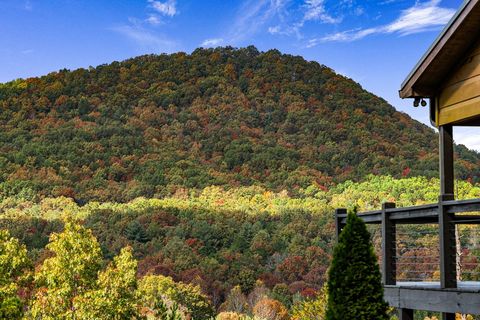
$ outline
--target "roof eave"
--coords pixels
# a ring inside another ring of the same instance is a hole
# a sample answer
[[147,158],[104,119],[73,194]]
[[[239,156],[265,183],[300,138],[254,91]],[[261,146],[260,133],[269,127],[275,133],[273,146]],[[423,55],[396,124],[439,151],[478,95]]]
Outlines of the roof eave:
[[472,9],[479,0],[466,0],[452,18],[429,48],[403,82],[399,94],[400,98],[411,98],[420,97],[425,98],[434,96],[435,92],[428,89],[424,89],[420,90],[415,87],[419,87],[417,83],[422,74],[426,71],[429,65],[435,58],[452,35],[465,18],[470,10]]

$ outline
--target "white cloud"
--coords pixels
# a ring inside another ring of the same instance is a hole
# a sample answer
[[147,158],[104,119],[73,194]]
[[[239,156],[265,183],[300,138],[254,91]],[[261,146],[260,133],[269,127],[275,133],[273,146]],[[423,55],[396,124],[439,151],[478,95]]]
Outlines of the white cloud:
[[158,35],[152,33],[138,25],[125,25],[116,27],[110,29],[126,37],[134,42],[138,45],[145,49],[154,51],[169,52],[173,50],[176,46],[176,43],[173,41]]
[[390,4],[395,2],[399,0],[386,0],[381,2],[378,4],[383,5]]
[[[340,17],[334,17],[328,13],[325,4],[325,0],[304,0],[302,4],[298,7],[298,11],[301,12],[301,16],[294,18],[294,22],[284,23],[286,19],[286,16],[294,16],[291,12],[288,12],[280,19],[282,23],[273,27],[268,28],[268,32],[273,35],[296,35],[298,39],[302,38],[301,30],[307,22],[314,21],[326,24],[333,24],[340,23],[343,19]],[[295,12],[295,8],[292,12]]]
[[247,0],[240,9],[235,20],[234,21],[232,27],[225,37],[223,38],[230,43],[235,44],[249,38],[256,33],[267,23],[274,17],[281,17],[284,13],[284,9],[289,0]]
[[277,25],[278,26],[270,27],[268,28],[268,32],[271,34],[277,34],[281,33],[281,27]]
[[423,32],[437,29],[445,25],[451,18],[454,14],[455,10],[448,8],[443,8],[439,6],[440,0],[432,0],[422,3],[418,2],[412,7],[402,11],[400,17],[391,23],[386,25],[371,28],[350,30],[327,35],[323,37],[309,40],[307,47],[312,47],[322,42],[329,42],[333,41],[340,42],[348,42],[358,40],[373,34],[382,34],[397,33],[401,35],[405,35]]
[[176,0],[157,1],[155,0],[147,0],[149,7],[149,11],[146,17],[141,18],[133,17],[128,17],[128,23],[123,25],[112,27],[111,30],[120,34],[135,43],[142,52],[146,51],[161,52],[171,52],[178,47],[177,42],[162,34],[157,33],[154,27],[165,23],[162,16],[169,16],[171,17],[179,13],[176,8]]
[[359,6],[355,8],[354,11],[354,15],[356,16],[360,16],[365,14],[365,9],[362,7]]
[[440,0],[430,0],[432,1],[421,4],[417,3],[415,6],[403,11],[401,15],[397,20],[385,27],[385,32],[389,33],[398,32],[403,35],[421,32],[433,28],[445,25],[451,18],[454,14],[455,10],[448,8],[442,8],[438,6],[440,4]]
[[145,19],[145,23],[146,22],[151,25],[155,25],[154,26],[162,24],[162,20],[156,15],[149,15],[148,18]]
[[305,0],[305,4],[306,10],[302,22],[299,24],[302,25],[308,21],[320,21],[324,23],[328,23],[333,24],[340,22],[342,20],[339,18],[335,18],[327,13],[325,7],[324,0]]
[[224,40],[221,38],[214,38],[212,39],[208,39],[204,40],[201,44],[202,47],[214,47],[220,45]]
[[374,28],[370,28],[368,29],[356,30],[352,30],[341,32],[336,33],[325,36],[319,39],[310,39],[307,45],[308,48],[313,47],[317,45],[322,42],[346,42],[358,40],[372,34],[378,33],[378,29]]
[[455,142],[462,144],[463,144],[469,148],[480,152],[480,132],[478,128],[472,127],[455,127],[454,135],[455,137]]
[[266,31],[273,35],[295,35],[299,38],[302,38],[300,31],[307,21],[316,21],[322,23],[337,23],[342,20],[329,15],[325,6],[325,0],[302,0],[300,5],[296,5],[294,0],[245,0],[238,10],[237,14],[231,25],[233,26],[221,36],[223,43],[235,45],[249,39],[255,34],[261,31]]
[[164,2],[161,1],[149,0],[148,1],[151,5],[152,8],[161,14],[172,17],[176,15],[178,12],[176,5],[176,0],[168,0]]

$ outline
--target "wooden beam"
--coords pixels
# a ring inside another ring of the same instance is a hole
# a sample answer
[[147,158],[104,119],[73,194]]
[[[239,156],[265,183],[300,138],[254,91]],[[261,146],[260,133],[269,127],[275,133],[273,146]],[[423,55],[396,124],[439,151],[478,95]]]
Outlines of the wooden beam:
[[[460,102],[454,105],[439,109],[438,118],[438,125],[454,124],[461,123],[472,123],[479,120],[478,119],[480,115],[479,110],[480,100],[480,96],[476,96],[474,97]],[[480,81],[477,85],[477,88],[471,90],[480,90]]]
[[433,289],[417,288],[411,287],[407,288],[395,286],[386,286],[384,289],[384,296],[389,305],[396,308],[405,309],[422,310],[435,312],[471,314],[480,314],[480,293],[477,291],[463,291],[459,289]]
[[396,265],[395,261],[396,249],[396,227],[394,223],[390,218],[390,214],[385,210],[395,208],[395,203],[383,203],[382,206],[382,274],[382,281],[384,285],[396,285]]
[[472,199],[468,200],[464,200],[450,201],[444,204],[448,206],[448,209],[447,207],[449,213],[455,213],[476,212],[480,212],[480,199]]
[[[425,205],[390,209],[386,209],[389,215],[390,220],[397,224],[438,224],[438,203]],[[452,214],[453,220],[455,224],[480,224],[480,215],[465,214],[456,214],[460,213],[480,212],[480,199],[471,199],[469,200],[458,200],[444,201],[443,206],[448,214]],[[382,224],[382,210],[377,210],[364,213],[359,213],[358,217],[368,224]],[[339,225],[346,223],[347,213],[343,209],[336,215],[339,220]]]

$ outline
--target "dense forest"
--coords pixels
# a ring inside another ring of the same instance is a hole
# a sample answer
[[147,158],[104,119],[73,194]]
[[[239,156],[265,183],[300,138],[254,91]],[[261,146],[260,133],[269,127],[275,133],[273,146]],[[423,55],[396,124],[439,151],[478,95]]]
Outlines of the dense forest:
[[[294,196],[299,189],[314,185],[326,190],[343,181],[360,181],[368,174],[437,177],[437,139],[433,130],[397,111],[384,100],[362,89],[360,85],[325,66],[273,50],[262,52],[253,47],[238,49],[227,47],[214,49],[197,49],[191,54],[149,55],[87,69],[63,70],[38,78],[21,79],[0,85],[0,195],[7,196],[16,194],[71,197],[82,203],[92,200],[126,202],[139,196],[154,197],[169,196],[185,188],[203,188],[213,185],[232,187],[256,185],[274,191],[288,190]],[[478,174],[479,154],[457,145],[457,178],[476,181]]]
[[[327,292],[325,286],[334,243],[334,209],[341,207],[368,210],[379,208],[384,201],[395,202],[399,207],[435,202],[439,192],[437,138],[435,132],[326,66],[272,50],[260,53],[255,47],[239,48],[196,49],[192,54],[147,55],[94,68],[58,71],[39,78],[20,79],[0,85],[0,319],[78,319],[249,320],[324,320]],[[456,144],[456,199],[480,198],[480,154]],[[402,240],[402,256],[427,258],[435,254],[434,237]],[[477,251],[467,251],[477,238],[461,238],[469,259],[465,272],[474,275],[480,272]],[[425,280],[436,280],[438,269],[424,266],[422,270],[399,270],[399,279],[407,279],[420,271]],[[377,252],[376,230],[370,229]]]
[[[176,304],[187,317],[178,319],[208,319],[206,315],[223,314],[219,319],[242,319],[256,315],[258,319],[325,319],[307,316],[323,312],[325,298],[323,288],[332,252],[334,227],[333,214],[334,207],[357,207],[361,210],[378,208],[383,201],[394,201],[400,206],[416,205],[435,201],[438,194],[439,179],[415,178],[395,179],[391,177],[370,176],[362,183],[345,182],[328,191],[313,186],[299,191],[299,197],[291,197],[285,192],[273,192],[257,186],[226,189],[219,187],[208,187],[202,190],[193,190],[161,199],[139,198],[125,204],[92,202],[80,207],[70,198],[46,198],[40,201],[24,199],[18,196],[6,198],[0,203],[1,212],[0,227],[25,246],[24,260],[30,261],[30,270],[35,270],[35,276],[18,277],[14,282],[23,288],[21,298],[28,312],[27,317],[35,313],[44,316],[68,311],[69,307],[54,306],[56,293],[69,284],[47,279],[55,279],[62,270],[72,270],[82,276],[83,264],[93,265],[95,276],[89,275],[89,286],[81,288],[92,295],[87,300],[78,292],[70,292],[64,298],[89,312],[92,303],[110,303],[120,308],[114,301],[100,299],[98,290],[115,290],[122,282],[122,275],[137,274],[138,280],[130,277],[130,285],[122,290],[132,304],[144,306],[143,313],[148,314],[163,306],[151,299],[157,298],[167,305]],[[480,197],[480,187],[466,182],[459,182],[456,189],[460,199]],[[96,274],[113,273],[119,261],[125,261],[127,270],[118,271],[119,275],[96,285]],[[404,250],[404,255],[431,256],[434,249],[424,243],[417,243],[414,251]],[[147,302],[127,295],[136,289],[148,291],[140,295],[151,298]],[[0,245],[0,268],[9,260]],[[439,269],[430,268],[424,272],[434,278]],[[259,316],[263,312],[270,314],[274,311],[275,316]]]

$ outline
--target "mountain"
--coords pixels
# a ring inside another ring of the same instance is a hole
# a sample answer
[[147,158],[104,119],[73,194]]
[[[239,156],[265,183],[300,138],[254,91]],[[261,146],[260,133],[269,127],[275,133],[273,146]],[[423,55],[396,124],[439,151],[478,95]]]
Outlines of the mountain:
[[[4,197],[12,194],[73,197],[80,202],[92,200],[127,201],[139,196],[155,197],[169,195],[186,188],[201,188],[211,185],[231,187],[254,185],[277,191],[285,189],[293,193],[312,184],[326,190],[345,180],[361,181],[367,174],[401,176],[438,176],[437,138],[433,130],[396,110],[384,100],[364,90],[360,85],[325,66],[274,50],[262,52],[251,46],[243,49],[230,48],[198,49],[191,54],[148,55],[87,69],[62,70],[37,78],[20,79],[0,85],[0,192]],[[456,147],[458,179],[476,179],[479,173],[480,155],[460,145]]]

